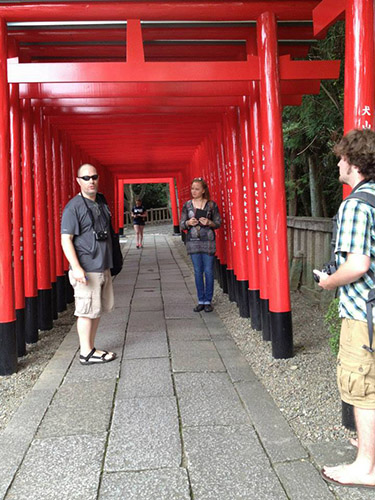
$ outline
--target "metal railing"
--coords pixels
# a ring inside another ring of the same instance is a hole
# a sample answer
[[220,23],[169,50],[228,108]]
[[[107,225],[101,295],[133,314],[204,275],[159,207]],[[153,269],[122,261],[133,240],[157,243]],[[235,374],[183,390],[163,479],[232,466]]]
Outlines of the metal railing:
[[[155,224],[167,223],[172,221],[171,212],[170,207],[164,207],[160,208],[155,208],[147,209],[147,214],[146,223]],[[133,220],[131,217],[130,212],[126,211],[124,214],[124,225],[126,226],[133,225]]]

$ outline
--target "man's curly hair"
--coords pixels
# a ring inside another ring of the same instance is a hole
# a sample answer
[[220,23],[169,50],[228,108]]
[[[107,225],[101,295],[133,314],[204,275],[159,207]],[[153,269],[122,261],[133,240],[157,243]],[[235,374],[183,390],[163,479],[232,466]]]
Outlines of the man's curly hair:
[[339,143],[334,146],[334,153],[338,156],[344,157],[349,164],[358,168],[358,172],[362,174],[366,180],[375,180],[375,132],[371,129],[353,129],[343,136]]

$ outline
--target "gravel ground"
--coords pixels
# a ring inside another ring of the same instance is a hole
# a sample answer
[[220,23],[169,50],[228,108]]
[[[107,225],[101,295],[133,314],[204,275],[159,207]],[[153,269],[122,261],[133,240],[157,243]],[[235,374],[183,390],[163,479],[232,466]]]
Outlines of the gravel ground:
[[[252,330],[249,319],[240,318],[236,304],[229,301],[228,296],[216,285],[213,306],[252,368],[271,395],[302,442],[310,443],[324,440],[328,441],[348,438],[349,433],[341,424],[341,403],[337,390],[335,378],[335,359],[330,350],[328,343],[328,333],[323,321],[323,314],[317,307],[310,305],[299,292],[292,293],[292,306],[295,356],[287,360],[276,360],[272,358],[271,343],[262,341],[262,333]],[[36,344],[28,346],[28,354],[20,359],[18,372],[10,376],[0,377],[0,431],[4,428],[23,399],[30,390],[68,332],[75,320],[71,304],[67,311],[61,314],[51,331],[40,332],[40,340]],[[171,234],[171,226],[160,225],[155,227],[146,226],[145,234]],[[191,261],[186,255],[185,248],[180,238],[174,236],[170,241],[191,266]],[[133,237],[133,230],[126,230],[126,237]]]

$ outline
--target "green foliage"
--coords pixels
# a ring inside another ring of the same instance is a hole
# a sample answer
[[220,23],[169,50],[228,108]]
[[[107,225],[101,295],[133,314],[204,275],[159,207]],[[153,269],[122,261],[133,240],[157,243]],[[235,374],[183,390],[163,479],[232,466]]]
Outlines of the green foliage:
[[[159,184],[146,184],[146,190],[142,198],[143,204],[146,208],[159,208],[168,206],[168,184],[161,183]],[[141,188],[141,184],[134,184],[133,189],[136,194],[140,193]]]
[[330,334],[329,341],[332,353],[337,356],[339,348],[339,343],[341,324],[341,320],[339,317],[339,299],[335,297],[331,302],[326,313],[324,318],[324,322],[327,327]]
[[333,146],[341,136],[343,131],[344,66],[345,53],[344,48],[345,35],[343,22],[338,22],[328,32],[326,39],[319,41],[311,47],[308,58],[312,60],[342,60],[339,80],[326,80],[321,82],[319,95],[304,95],[301,106],[285,107],[283,114],[283,123],[287,192],[288,200],[297,197],[297,213],[292,215],[309,216],[310,195],[309,160],[316,167],[319,196],[319,204],[323,216],[330,217],[335,214],[340,203],[342,190],[338,180],[337,159],[331,150]]

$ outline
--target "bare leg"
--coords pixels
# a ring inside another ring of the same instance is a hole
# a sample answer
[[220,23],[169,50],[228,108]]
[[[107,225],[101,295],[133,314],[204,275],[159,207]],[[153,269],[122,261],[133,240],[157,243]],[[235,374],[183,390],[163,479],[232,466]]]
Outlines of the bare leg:
[[136,235],[136,244],[137,248],[139,247],[140,243],[140,226],[138,225],[134,225],[134,227]]
[[139,242],[140,246],[143,246],[143,238],[144,226],[139,226]]
[[[96,334],[101,317],[93,319],[84,317],[78,317],[77,322],[77,328],[80,344],[80,354],[86,357],[94,347]],[[98,350],[96,355],[99,355],[103,354],[103,351]],[[108,356],[112,355],[114,353],[108,353]]]
[[354,408],[358,439],[358,451],[356,459],[352,464],[346,464],[334,467],[324,467],[324,474],[330,478],[343,484],[360,484],[375,485],[375,410],[368,409]]

